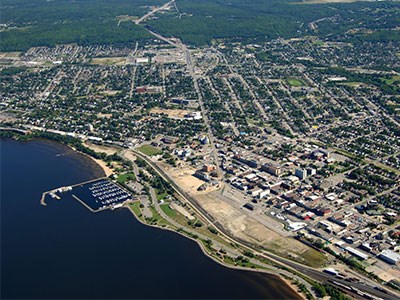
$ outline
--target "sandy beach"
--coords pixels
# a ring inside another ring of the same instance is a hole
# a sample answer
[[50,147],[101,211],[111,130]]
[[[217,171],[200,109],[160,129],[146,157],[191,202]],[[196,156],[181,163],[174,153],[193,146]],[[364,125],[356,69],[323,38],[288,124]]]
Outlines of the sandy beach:
[[104,172],[107,177],[113,174],[114,173],[113,169],[109,168],[105,162],[99,159],[96,159],[88,155],[88,157],[89,157],[93,160],[102,168]]

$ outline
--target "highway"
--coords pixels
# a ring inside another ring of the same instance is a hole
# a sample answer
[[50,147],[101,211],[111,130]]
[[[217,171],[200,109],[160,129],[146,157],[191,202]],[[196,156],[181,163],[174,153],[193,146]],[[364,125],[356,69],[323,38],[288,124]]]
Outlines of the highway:
[[165,4],[151,11],[145,15],[140,18],[136,20],[135,19],[135,24],[138,25],[142,22],[144,21],[157,12],[165,9],[170,5],[175,2],[175,0],[171,0]]

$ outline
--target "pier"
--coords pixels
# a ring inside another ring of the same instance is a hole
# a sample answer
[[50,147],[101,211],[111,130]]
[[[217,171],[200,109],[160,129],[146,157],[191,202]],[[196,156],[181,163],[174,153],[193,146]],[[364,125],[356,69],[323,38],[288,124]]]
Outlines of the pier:
[[127,203],[134,201],[133,196],[122,187],[107,178],[98,178],[73,185],[54,189],[43,193],[40,201],[41,205],[46,206],[46,197],[49,196],[55,199],[60,200],[63,194],[68,195],[79,202],[92,212],[97,212],[108,209],[114,209],[122,206]]

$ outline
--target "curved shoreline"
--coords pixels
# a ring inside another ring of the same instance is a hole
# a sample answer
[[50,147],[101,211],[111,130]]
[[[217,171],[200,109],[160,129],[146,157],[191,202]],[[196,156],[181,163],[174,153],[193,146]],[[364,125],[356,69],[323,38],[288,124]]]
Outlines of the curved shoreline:
[[[247,271],[261,273],[271,276],[275,277],[285,284],[286,284],[287,288],[289,289],[301,299],[307,299],[305,295],[301,293],[297,290],[296,285],[291,282],[279,274],[272,273],[262,269],[255,269],[238,266],[229,265],[217,259],[208,253],[205,249],[203,244],[199,241],[189,236],[168,227],[164,227],[156,225],[151,225],[144,222],[134,213],[130,207],[122,206],[128,209],[141,224],[147,226],[176,233],[195,242],[196,242],[205,256],[222,266],[225,267],[236,270]],[[88,158],[102,169],[104,173],[107,177],[115,173],[108,167],[107,167],[105,162],[99,159],[96,159],[88,154],[77,150],[69,145],[65,145],[74,152],[82,155]],[[111,172],[108,176],[107,172]],[[47,141],[54,142],[49,140]]]
[[[263,269],[256,269],[239,266],[235,266],[225,263],[209,254],[201,242],[185,234],[168,227],[169,226],[164,227],[156,225],[151,225],[146,223],[137,216],[131,208],[127,206],[122,206],[128,209],[141,224],[147,226],[160,229],[165,230],[176,233],[197,243],[205,256],[222,266],[235,270],[250,271],[264,274],[269,276],[274,277],[279,280],[286,285],[287,290],[292,294],[297,295],[298,299],[306,299],[305,295],[299,292],[294,284],[280,275],[281,274],[276,274]],[[60,142],[44,138],[36,138],[34,139],[42,140],[47,142],[65,146],[74,153],[90,159],[90,161],[95,163],[96,165],[100,167],[103,172],[103,175],[110,176],[106,173],[110,171],[112,172],[110,175],[115,173],[111,169],[106,166],[104,161],[94,158],[88,154],[82,152],[67,144]],[[15,141],[17,139],[11,138]]]
[[301,299],[307,299],[303,294],[297,291],[296,286],[288,280],[283,277],[279,274],[276,274],[263,269],[255,269],[239,266],[235,266],[227,264],[217,259],[208,253],[204,245],[200,241],[182,233],[178,231],[172,229],[167,226],[166,227],[155,225],[151,225],[146,223],[137,216],[131,208],[127,206],[122,207],[128,209],[135,218],[138,221],[145,226],[149,226],[150,227],[168,231],[175,233],[196,243],[199,247],[205,256],[222,266],[231,269],[244,271],[261,273],[265,274],[271,277],[275,277],[286,285],[287,289],[292,291],[292,293],[297,295]]

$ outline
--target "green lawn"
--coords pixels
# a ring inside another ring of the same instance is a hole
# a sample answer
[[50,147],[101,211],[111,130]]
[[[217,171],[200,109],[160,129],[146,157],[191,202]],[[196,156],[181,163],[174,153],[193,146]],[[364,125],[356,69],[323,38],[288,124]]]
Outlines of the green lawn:
[[136,181],[136,179],[135,174],[131,173],[126,173],[124,174],[120,174],[117,179],[117,181],[119,184],[123,184],[128,181],[132,181],[130,180]]
[[156,196],[158,201],[162,200],[163,199],[167,196],[168,196],[168,193],[164,191],[165,192],[160,193],[160,191],[156,189]]
[[314,40],[311,42],[315,45],[324,45],[324,42],[320,40]]
[[307,265],[315,268],[319,268],[326,265],[327,264],[327,260],[326,256],[322,253],[314,249],[311,248],[299,255],[304,259],[304,262],[303,263]]
[[305,86],[304,82],[298,79],[294,78],[290,78],[288,79],[287,80],[287,81],[290,86],[297,87]]
[[160,206],[160,207],[164,212],[166,215],[172,218],[176,216],[176,211],[171,209],[169,206],[169,204],[163,204],[161,205]]
[[141,217],[142,213],[141,212],[140,205],[140,201],[135,201],[137,202],[130,203],[129,206],[130,208],[134,213],[137,217]]
[[383,80],[386,84],[391,85],[396,84],[394,85],[399,85],[400,81],[400,76],[393,76],[390,78],[383,78]]
[[161,154],[162,154],[162,151],[159,149],[150,145],[144,145],[138,148],[138,150],[144,154],[150,156]]

